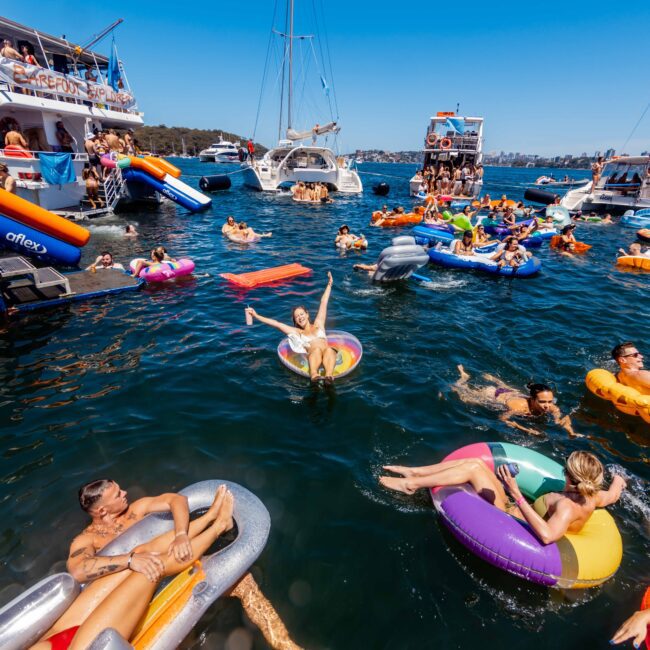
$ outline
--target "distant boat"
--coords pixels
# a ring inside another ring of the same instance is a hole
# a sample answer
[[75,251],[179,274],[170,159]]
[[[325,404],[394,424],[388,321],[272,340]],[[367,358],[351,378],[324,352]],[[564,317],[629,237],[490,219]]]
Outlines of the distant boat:
[[537,186],[542,186],[560,188],[577,187],[585,185],[589,182],[589,179],[577,179],[566,176],[561,180],[557,180],[551,175],[542,175],[533,183]]
[[206,149],[202,150],[199,154],[199,158],[201,162],[232,163],[239,162],[239,150],[240,142],[233,143],[220,137],[218,142],[212,144]]
[[572,211],[588,211],[620,213],[630,209],[635,210],[650,208],[650,156],[625,156],[612,159],[606,162],[601,175],[595,188],[592,187],[592,182],[588,182],[585,186],[570,190],[561,200],[561,205]]
[[[431,166],[438,168],[441,163],[457,168],[464,167],[474,168],[482,162],[483,129],[484,121],[483,117],[467,117],[457,116],[455,112],[438,112],[436,116],[431,116],[424,142],[424,159],[421,171],[410,179],[410,196],[418,196],[422,190],[421,186],[423,179],[422,172]],[[467,193],[457,198],[478,198],[484,184],[481,176],[464,179],[463,185]]]
[[[336,121],[331,121],[326,124],[315,124],[312,128],[300,131],[294,130],[294,41],[312,40],[313,36],[304,36],[294,35],[294,0],[287,0],[288,33],[272,30],[285,39],[285,56],[282,63],[282,89],[287,91],[281,93],[280,106],[280,122],[278,134],[282,133],[284,113],[286,108],[286,122],[285,139],[279,139],[278,145],[268,151],[259,159],[248,159],[242,163],[244,184],[260,191],[279,191],[283,186],[295,184],[300,181],[325,183],[331,191],[346,193],[359,193],[363,191],[363,186],[359,175],[342,156],[337,156],[332,149],[317,144],[318,136],[337,135],[341,128]],[[330,89],[324,77],[320,75],[319,83],[328,97]],[[305,67],[302,71],[302,77],[306,75],[308,63],[303,61]],[[312,54],[316,59],[316,49],[311,45]],[[302,141],[310,139],[312,144],[303,144]],[[304,93],[304,83],[301,92]]]

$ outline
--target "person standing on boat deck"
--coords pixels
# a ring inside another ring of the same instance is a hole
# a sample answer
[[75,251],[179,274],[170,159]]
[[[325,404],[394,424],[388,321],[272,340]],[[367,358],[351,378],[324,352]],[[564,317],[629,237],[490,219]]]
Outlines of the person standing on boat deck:
[[16,182],[14,178],[10,175],[8,167],[4,164],[0,163],[0,188],[14,194],[16,193]]
[[135,151],[133,135],[133,130],[129,129],[124,135],[125,150],[126,154],[131,155],[135,155]]
[[90,166],[87,162],[82,172],[82,178],[85,182],[87,196],[93,210],[97,208],[96,202],[98,202],[100,208],[104,208],[104,203],[98,193],[100,182],[100,176],[94,167]]
[[116,152],[121,153],[121,147],[120,140],[116,133],[114,129],[110,129],[105,135],[105,139],[108,146],[110,150]]
[[[133,593],[127,584],[137,573],[144,577],[136,587],[148,584],[151,594],[143,593],[146,603],[140,597],[132,605],[141,607],[148,604],[156,584],[164,576],[180,572],[185,566],[175,566],[170,574],[169,564],[187,565],[199,555],[205,552],[209,545],[198,553],[194,552],[198,539],[209,531],[211,526],[220,526],[220,531],[211,531],[214,540],[232,527],[233,496],[222,485],[217,491],[214,502],[205,514],[190,522],[187,498],[179,494],[168,493],[153,497],[144,497],[129,504],[126,492],[112,479],[99,479],[84,485],[79,491],[80,506],[92,519],[91,524],[72,541],[67,562],[68,571],[80,582],[90,583],[63,615],[32,650],[56,650],[69,647],[78,626],[82,625],[100,607],[107,609],[111,599],[121,601],[128,597],[133,601]],[[262,632],[270,646],[279,650],[301,650],[290,638],[285,626],[269,601],[265,598],[251,574],[247,572],[226,595],[239,598],[247,615]],[[99,551],[122,533],[149,513],[171,512],[174,524],[174,533],[168,532],[124,555],[112,556],[98,556]],[[65,646],[49,642],[48,638],[61,633],[70,635]],[[102,629],[108,626],[99,620]],[[99,630],[89,637],[94,638]]]
[[247,146],[248,156],[251,162],[252,164],[254,160],[255,149],[255,146],[252,140],[253,139],[249,139],[247,143]]
[[4,38],[2,47],[0,50],[0,56],[11,59],[19,61],[24,61],[23,56],[15,49],[13,47],[10,40]]
[[313,128],[312,131],[312,145],[315,145],[317,141],[319,126],[318,122]]
[[91,83],[95,83],[99,80],[98,79],[94,72],[92,68],[88,67],[85,72],[85,80],[91,82]]
[[56,121],[56,137],[60,147],[60,152],[66,152],[73,153],[74,151],[71,145],[72,145],[74,141],[72,137],[66,129],[62,121]]
[[12,129],[6,133],[4,141],[5,146],[12,146],[15,148],[19,148],[24,150],[28,150],[28,144],[20,131]]
[[24,62],[29,65],[40,67],[37,60],[33,54],[30,50],[28,45],[23,45],[21,48],[22,57]]
[[591,167],[592,175],[592,192],[596,188],[597,184],[600,179],[603,169],[604,165],[602,156],[599,156],[597,160],[593,163]]

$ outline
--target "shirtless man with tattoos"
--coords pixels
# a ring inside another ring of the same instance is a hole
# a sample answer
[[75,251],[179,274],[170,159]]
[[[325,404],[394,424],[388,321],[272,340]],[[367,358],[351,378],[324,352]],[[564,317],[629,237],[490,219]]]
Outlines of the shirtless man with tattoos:
[[[91,523],[71,542],[66,568],[76,580],[82,583],[92,583],[43,638],[48,639],[53,635],[80,625],[105,598],[134,571],[142,574],[155,583],[162,577],[164,566],[158,554],[142,552],[106,557],[96,555],[102,548],[149,513],[171,512],[174,523],[175,536],[167,551],[180,563],[192,560],[192,551],[188,535],[189,511],[187,498],[179,494],[167,493],[154,497],[144,497],[129,504],[126,492],[113,479],[99,479],[84,485],[79,491],[80,507],[91,516]],[[248,616],[261,630],[270,646],[282,650],[301,650],[290,638],[286,628],[271,604],[264,596],[251,574],[247,572],[227,595],[239,598]],[[53,650],[68,646],[50,644]],[[34,648],[41,649],[41,643]]]

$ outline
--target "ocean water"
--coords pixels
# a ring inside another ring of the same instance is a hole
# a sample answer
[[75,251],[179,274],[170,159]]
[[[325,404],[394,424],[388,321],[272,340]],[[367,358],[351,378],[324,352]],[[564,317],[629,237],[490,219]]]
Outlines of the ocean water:
[[[162,242],[174,257],[189,256],[197,263],[194,278],[33,315],[0,326],[0,605],[49,572],[62,569],[70,540],[86,523],[75,499],[79,484],[97,477],[112,476],[134,497],[178,489],[206,478],[235,480],[257,493],[272,515],[272,535],[253,572],[298,642],[308,648],[460,648],[479,643],[488,647],[604,647],[619,623],[633,611],[650,579],[649,425],[619,413],[587,392],[583,376],[593,367],[610,367],[608,352],[616,342],[632,338],[650,358],[649,275],[615,268],[615,249],[632,241],[635,232],[615,225],[584,224],[575,235],[594,246],[586,256],[567,257],[544,248],[536,252],[543,264],[542,274],[529,280],[499,278],[431,267],[424,270],[432,282],[377,286],[351,268],[355,262],[372,262],[397,231],[368,228],[370,212],[383,204],[412,206],[406,184],[415,165],[361,165],[367,190],[362,196],[336,196],[335,204],[311,206],[245,190],[237,173],[230,191],[215,194],[211,210],[194,216],[168,202],[156,210],[94,221],[84,264],[106,249],[124,264]],[[529,446],[560,460],[575,449],[590,450],[629,479],[629,490],[612,510],[625,543],[622,566],[614,578],[600,588],[575,593],[543,589],[511,577],[476,559],[452,538],[437,519],[425,493],[410,498],[387,492],[376,483],[383,463],[430,464],[462,445],[480,441],[506,441]],[[275,353],[280,333],[260,324],[245,326],[243,309],[248,304],[266,316],[288,321],[292,306],[302,304],[315,313],[328,269],[335,276],[327,327],[347,330],[363,341],[365,357],[357,370],[329,391],[315,389],[281,365]],[[586,438],[572,439],[553,423],[535,422],[542,436],[530,437],[505,426],[489,407],[463,404],[451,389],[460,362],[475,379],[490,372],[521,390],[529,380],[549,382],[556,389],[559,405]],[[182,647],[222,648],[244,619],[236,602],[216,603]],[[295,261],[313,268],[313,274],[278,286],[242,291],[220,279],[219,273],[254,270]],[[487,168],[485,190],[517,199],[543,170]],[[274,237],[246,247],[228,242],[219,232],[227,213]],[[369,251],[340,254],[332,244],[338,227],[344,223],[369,237]],[[232,167],[178,160],[193,185],[202,174],[236,170]],[[375,196],[369,187],[383,179],[392,186],[388,199]],[[134,240],[121,237],[124,222],[134,223],[141,235]],[[253,646],[265,648],[262,636],[252,631]]]

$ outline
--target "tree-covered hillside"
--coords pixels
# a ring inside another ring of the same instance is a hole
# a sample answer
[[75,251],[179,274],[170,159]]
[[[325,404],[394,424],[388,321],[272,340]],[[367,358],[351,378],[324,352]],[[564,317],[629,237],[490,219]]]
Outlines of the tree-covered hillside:
[[[163,155],[169,155],[175,153],[182,154],[182,139],[184,139],[188,155],[198,155],[199,151],[206,148],[211,144],[218,141],[220,136],[231,142],[241,142],[242,146],[246,147],[247,137],[219,130],[205,130],[182,127],[168,127],[164,125],[145,126],[135,131],[135,136],[141,149]],[[256,153],[261,154],[268,149],[262,145],[255,142]]]

